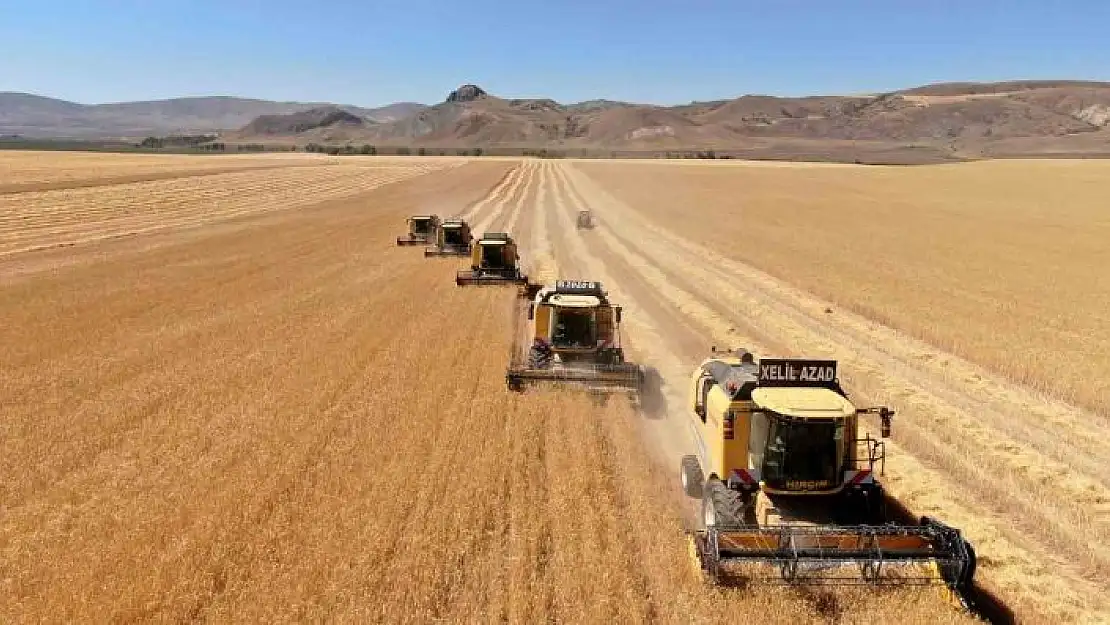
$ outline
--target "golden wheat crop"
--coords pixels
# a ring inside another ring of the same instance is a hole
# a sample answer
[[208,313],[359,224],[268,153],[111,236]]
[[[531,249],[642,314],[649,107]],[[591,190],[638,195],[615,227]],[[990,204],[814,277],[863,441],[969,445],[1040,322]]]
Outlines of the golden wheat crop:
[[1110,303],[1101,268],[1110,260],[1110,229],[1101,215],[1110,165],[1103,163],[1004,162],[910,168],[713,165],[584,162],[563,166],[566,184],[608,223],[593,238],[658,293],[658,300],[716,342],[747,344],[762,352],[837,357],[849,387],[860,399],[887,402],[898,410],[886,484],[915,511],[944,517],[965,530],[980,549],[979,578],[1009,600],[1027,620],[1097,622],[1110,613],[1101,579],[1110,568],[1110,481],[1106,477],[1110,448],[1104,435],[1110,399],[1103,370],[1108,364],[1110,326],[1103,311]]
[[[576,394],[511,395],[503,388],[512,290],[455,288],[452,262],[425,261],[417,251],[392,246],[407,213],[468,213],[493,228],[515,225],[523,240],[560,205],[555,171],[548,163],[479,162],[381,186],[346,166],[313,169],[318,178],[271,171],[232,175],[217,189],[164,181],[185,204],[202,205],[221,192],[243,213],[238,228],[171,221],[160,244],[137,249],[118,239],[81,240],[68,247],[13,253],[0,259],[0,391],[4,412],[0,432],[0,620],[5,622],[146,621],[274,622],[320,620],[349,622],[512,621],[712,623],[738,619],[771,623],[850,622],[953,623],[966,621],[930,591],[720,591],[704,585],[692,570],[683,539],[672,468],[656,466],[641,434],[646,418],[617,400],[602,408]],[[169,194],[155,185],[133,200],[108,184],[83,205],[105,207]],[[56,233],[64,242],[78,223],[40,203],[36,214],[57,216]],[[142,206],[169,219],[178,214],[153,201]],[[313,191],[314,204],[292,191],[293,181]],[[278,199],[288,209],[264,216]],[[50,258],[39,270],[25,259]],[[535,236],[563,236],[554,226]]]

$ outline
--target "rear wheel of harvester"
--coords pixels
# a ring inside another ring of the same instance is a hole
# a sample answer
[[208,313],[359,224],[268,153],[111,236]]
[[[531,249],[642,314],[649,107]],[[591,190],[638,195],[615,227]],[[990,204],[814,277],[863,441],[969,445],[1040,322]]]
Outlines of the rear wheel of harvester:
[[533,347],[529,349],[528,358],[528,367],[532,369],[546,369],[550,368],[553,362],[553,358],[551,352]]
[[681,464],[681,480],[684,493],[691,498],[701,498],[705,479],[696,456],[690,455],[682,457]]
[[730,489],[718,479],[712,479],[705,483],[703,491],[703,521],[706,527],[719,526],[733,526],[745,524],[747,503],[741,493]]

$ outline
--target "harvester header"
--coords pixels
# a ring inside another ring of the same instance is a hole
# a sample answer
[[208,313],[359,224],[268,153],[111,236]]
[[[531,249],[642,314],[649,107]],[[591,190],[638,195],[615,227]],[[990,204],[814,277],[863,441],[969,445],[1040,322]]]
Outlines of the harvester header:
[[975,570],[974,552],[959,530],[928,517],[923,517],[919,525],[887,525],[844,527],[802,526],[713,526],[695,536],[694,547],[703,570],[715,582],[727,585],[734,581],[759,582],[772,585],[802,583],[818,585],[942,585],[958,593],[970,588]]

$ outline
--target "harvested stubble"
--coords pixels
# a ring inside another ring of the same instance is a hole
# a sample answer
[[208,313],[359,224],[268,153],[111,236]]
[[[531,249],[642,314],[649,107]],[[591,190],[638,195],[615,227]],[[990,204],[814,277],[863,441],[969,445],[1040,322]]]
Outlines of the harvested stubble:
[[692,570],[680,530],[672,473],[650,463],[636,433],[640,417],[617,401],[600,410],[581,395],[509,395],[503,383],[511,293],[500,289],[458,289],[450,281],[451,268],[390,245],[402,216],[435,199],[473,200],[502,176],[501,166],[476,165],[378,189],[357,199],[291,213],[254,229],[222,230],[119,258],[110,255],[20,279],[1,292],[0,378],[5,417],[0,424],[0,508],[0,619],[5,622],[142,620],[408,622],[488,620],[594,622],[861,622],[944,623],[964,620],[939,608],[931,592],[800,594],[785,590],[721,591],[703,586]]
[[317,156],[295,153],[207,155],[203,157],[188,155],[154,154],[104,154],[81,152],[45,152],[0,150],[0,194],[23,191],[81,187],[170,178],[224,172],[307,165],[326,164],[328,160]]

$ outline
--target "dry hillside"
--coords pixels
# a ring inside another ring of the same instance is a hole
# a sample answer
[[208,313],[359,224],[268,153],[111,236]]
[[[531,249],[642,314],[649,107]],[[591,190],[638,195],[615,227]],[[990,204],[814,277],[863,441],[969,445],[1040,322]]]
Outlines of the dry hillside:
[[[402,120],[378,124],[321,124],[305,130],[295,117],[288,117],[284,132],[278,131],[280,116],[268,118],[269,136],[282,135],[301,142],[362,142],[450,147],[471,146],[548,146],[658,151],[706,148],[752,156],[811,158],[822,151],[833,154],[831,160],[872,160],[872,155],[901,148],[903,161],[942,160],[946,157],[1049,152],[1110,152],[1110,83],[1044,82],[938,85],[871,96],[786,98],[748,95],[732,100],[668,107],[603,102],[567,106],[548,99],[502,99],[469,84],[449,94],[445,101]],[[236,136],[244,141],[261,136],[255,129],[247,126]],[[911,145],[922,155],[914,159],[905,155]]]
[[[149,135],[186,134],[221,131],[239,128],[260,116],[292,114],[329,105],[322,103],[281,102],[233,97],[195,97],[150,101],[110,103],[90,105],[23,93],[0,92],[0,135],[21,135],[31,137],[143,137]],[[421,109],[423,105],[404,102],[377,108],[365,108],[350,106],[339,107],[348,112],[373,121],[393,121],[407,116]]]

